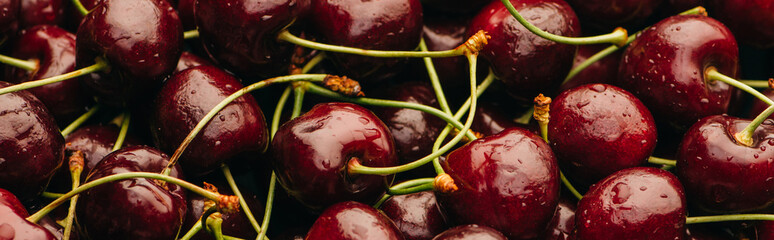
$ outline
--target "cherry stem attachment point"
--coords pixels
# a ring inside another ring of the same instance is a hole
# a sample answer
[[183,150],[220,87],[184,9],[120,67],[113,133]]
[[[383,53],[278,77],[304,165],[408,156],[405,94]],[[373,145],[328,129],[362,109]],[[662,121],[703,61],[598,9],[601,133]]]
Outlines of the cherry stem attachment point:
[[183,34],[184,39],[192,39],[197,38],[199,37],[199,33],[198,29],[192,29],[194,30],[185,31]]
[[[72,188],[73,190],[79,187],[80,181],[81,176],[84,165],[84,154],[80,151],[75,151],[70,157],[68,163],[72,181]],[[63,239],[70,239],[72,231],[78,197],[78,194],[70,199],[70,204],[67,217],[65,218],[65,222],[63,235]]]
[[17,91],[24,90],[49,84],[59,82],[95,72],[101,71],[106,69],[109,67],[106,61],[102,60],[98,58],[95,64],[90,66],[67,73],[60,75],[48,78],[26,82],[2,88],[0,88],[0,95],[1,95]]
[[672,166],[676,166],[676,160],[673,160],[662,158],[651,156],[647,158],[648,163],[659,165]]
[[81,125],[93,116],[101,107],[101,105],[96,105],[90,109],[85,113],[80,116],[61,131],[61,134],[65,137],[66,137],[81,126]]
[[725,215],[709,216],[687,217],[686,220],[686,224],[692,224],[711,223],[716,222],[739,221],[774,221],[774,214],[735,214],[731,215]]
[[533,33],[539,36],[552,41],[565,44],[576,45],[584,45],[593,44],[608,43],[620,46],[624,46],[626,44],[628,37],[626,29],[619,27],[610,33],[602,35],[589,37],[569,37],[561,36],[549,33],[542,30],[528,22],[526,19],[521,16],[509,0],[501,0],[513,17],[526,28]]
[[80,0],[72,0],[73,5],[75,6],[77,11],[78,11],[81,16],[86,16],[90,11],[85,8],[83,4],[82,4]]
[[112,151],[116,151],[122,148],[124,142],[127,134],[131,119],[131,113],[127,109],[123,115],[120,129],[119,134],[112,149]]
[[433,182],[434,188],[435,191],[447,194],[453,193],[459,189],[450,175],[446,173],[442,173],[444,174],[440,174],[435,177]]
[[740,89],[754,96],[769,105],[774,105],[774,101],[773,101],[758,91],[751,87],[737,80],[727,76],[717,71],[716,67],[710,66],[704,70],[704,76],[708,84],[712,84],[716,81],[720,81]]
[[754,142],[752,137],[755,131],[774,111],[774,105],[771,105],[767,108],[747,125],[743,130],[739,132],[734,134],[734,138],[738,143],[748,147],[753,147]]
[[0,54],[0,63],[11,66],[23,69],[29,72],[34,72],[38,70],[39,64],[38,60],[23,60]]
[[549,143],[548,136],[548,124],[550,120],[550,116],[549,114],[551,101],[552,101],[550,97],[547,97],[542,94],[540,94],[534,98],[534,107],[533,116],[538,123],[539,124],[541,136],[545,142]]
[[223,224],[222,214],[216,212],[216,213],[211,214],[206,220],[207,225],[210,233],[216,240],[224,240],[224,235],[222,229],[222,222]]
[[251,224],[256,231],[257,232],[261,230],[261,227],[256,219],[253,214],[236,183],[232,174],[229,167],[225,164],[221,166],[222,172],[230,187],[235,196],[239,199],[240,206]]

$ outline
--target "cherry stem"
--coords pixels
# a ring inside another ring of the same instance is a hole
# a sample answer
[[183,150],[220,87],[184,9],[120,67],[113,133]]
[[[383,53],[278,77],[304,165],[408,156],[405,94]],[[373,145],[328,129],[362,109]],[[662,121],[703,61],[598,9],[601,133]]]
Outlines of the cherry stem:
[[614,44],[620,46],[624,46],[628,38],[626,29],[619,27],[612,32],[611,33],[597,36],[587,37],[568,37],[552,34],[544,31],[533,25],[521,16],[509,0],[501,0],[510,13],[515,17],[517,21],[530,31],[535,34],[543,38],[560,43],[574,45],[582,45],[606,43]]
[[[431,58],[425,57],[423,60],[425,64],[427,71],[429,77],[434,90],[441,109],[448,114],[451,114],[451,110],[449,106],[441,85],[438,75]],[[427,52],[428,50],[425,40],[421,37],[419,45],[421,51]]]
[[713,84],[716,81],[720,81],[733,86],[742,90],[756,97],[765,103],[769,105],[774,105],[774,101],[773,101],[758,91],[751,87],[737,80],[727,76],[717,71],[715,67],[710,66],[705,69],[704,76],[709,84]]
[[39,66],[38,65],[38,61],[36,60],[24,60],[15,58],[0,54],[0,63],[2,63],[11,66],[23,69],[29,72],[33,72],[37,70]]
[[116,151],[120,149],[122,147],[127,135],[131,119],[131,114],[127,109],[123,115],[120,129],[119,134],[112,149],[112,151]]
[[[546,97],[542,94],[538,94],[540,95],[534,99],[534,105],[531,111],[526,112],[532,112],[532,117],[537,120],[540,128],[540,133],[543,140],[547,143],[549,143],[548,136],[548,128],[547,126],[550,120],[550,115],[549,115],[551,99],[552,98]],[[563,172],[559,169],[560,179],[563,184],[571,193],[574,196],[579,200],[583,198],[583,196],[572,184]]]
[[388,189],[387,193],[391,195],[405,195],[414,193],[419,192],[433,190],[434,178],[420,178],[418,179],[414,179],[403,182],[395,185],[389,188]]
[[373,206],[374,208],[379,209],[383,203],[387,201],[391,196],[390,194],[385,193]]
[[300,74],[296,75],[281,76],[260,81],[252,84],[237,91],[230,95],[208,112],[208,114],[203,117],[181,143],[172,156],[167,166],[163,172],[164,174],[168,174],[173,166],[175,165],[188,145],[193,141],[196,136],[209,122],[213,118],[224,108],[234,100],[250,92],[272,84],[279,83],[297,81],[310,81],[321,82],[330,75],[324,74]]
[[207,218],[206,222],[208,226],[208,229],[212,236],[217,240],[224,240],[224,236],[222,230],[222,226],[223,220],[221,215],[219,214],[212,214],[211,216]]
[[82,4],[80,0],[72,0],[73,5],[75,6],[77,11],[78,11],[81,16],[86,16],[90,11],[85,8],[83,4]]
[[80,116],[71,123],[61,131],[61,134],[65,137],[66,137],[78,128],[95,114],[101,107],[100,105],[96,105],[90,109],[85,113]]
[[647,159],[648,163],[659,165],[674,166],[676,166],[676,160],[673,160],[662,158],[651,156]]
[[201,216],[199,220],[200,221],[197,221],[185,235],[179,239],[177,240],[189,240],[193,238],[202,228],[202,225],[197,223],[201,221]]
[[222,172],[230,187],[233,192],[237,197],[242,208],[245,214],[253,227],[256,231],[260,231],[261,227],[250,209],[235,181],[228,165],[224,164],[221,167]]
[[[566,83],[575,76],[582,71],[591,65],[600,60],[606,57],[620,49],[624,46],[629,44],[635,40],[643,30],[641,30],[631,35],[630,35],[623,46],[612,45],[596,53],[574,68],[570,70],[570,71],[564,80],[562,84]],[[685,11],[677,15],[707,15],[706,10],[700,6],[695,8]]]
[[754,119],[741,131],[735,134],[734,135],[735,140],[739,143],[745,146],[749,147],[753,147],[754,142],[752,137],[755,131],[774,111],[774,105],[772,105],[767,108]]
[[740,82],[753,88],[759,88],[764,89],[769,88],[769,84],[768,81],[758,80],[739,80]]
[[323,60],[326,58],[326,54],[324,52],[320,52],[320,53],[316,55],[311,59],[305,65],[302,69],[302,73],[307,73],[310,71]]
[[292,116],[298,116],[300,115],[302,110],[304,97],[306,92],[304,88],[302,87],[295,87],[293,88],[294,92],[294,103],[292,111]]
[[66,80],[95,72],[104,70],[109,67],[107,62],[103,61],[98,58],[95,64],[90,66],[67,73],[60,75],[48,78],[26,82],[2,88],[0,88],[0,95],[41,86]]
[[716,222],[739,221],[774,221],[774,214],[735,214],[731,215],[724,215],[710,216],[688,217],[686,219],[686,224],[692,224],[711,223]]
[[273,115],[271,126],[271,136],[270,136],[273,140],[274,135],[278,129],[281,121],[281,116],[285,105],[288,99],[293,88],[292,86],[288,86],[283,92],[279,99]]
[[199,33],[198,29],[194,29],[192,30],[186,31],[183,33],[184,39],[192,39],[197,38],[199,37]]
[[223,195],[211,192],[193,184],[177,178],[162,174],[146,172],[126,172],[112,175],[93,180],[78,187],[56,199],[40,210],[26,219],[29,221],[35,223],[50,212],[74,196],[79,194],[82,192],[105,183],[136,178],[146,178],[159,180],[174,184],[200,195],[217,203],[222,203],[222,199]]
[[520,123],[526,125],[528,125],[531,120],[533,119],[534,111],[534,107],[530,107],[530,108],[526,110],[523,114],[514,120],[515,122]]
[[[70,157],[68,162],[70,173],[71,173],[72,187],[73,190],[79,187],[80,181],[81,176],[84,165],[84,154],[80,151],[75,151]],[[73,222],[75,217],[75,212],[78,198],[78,194],[70,199],[70,205],[68,210],[68,214],[65,220],[63,239],[70,239],[71,234],[73,226]]]
[[44,192],[43,192],[42,192],[40,196],[46,198],[50,198],[55,199],[60,197],[64,195],[63,193]]
[[583,196],[571,183],[566,177],[560,169],[559,173],[560,175],[560,179],[563,184],[571,193],[574,196],[579,200],[583,198]]
[[432,58],[460,56],[464,54],[465,48],[458,47],[452,50],[426,52],[414,51],[394,51],[374,50],[370,50],[351,47],[333,45],[316,42],[300,38],[294,35],[287,30],[282,30],[278,36],[278,40],[284,41],[307,48],[330,52],[334,52],[358,55],[373,57],[393,58],[412,57],[430,57]]

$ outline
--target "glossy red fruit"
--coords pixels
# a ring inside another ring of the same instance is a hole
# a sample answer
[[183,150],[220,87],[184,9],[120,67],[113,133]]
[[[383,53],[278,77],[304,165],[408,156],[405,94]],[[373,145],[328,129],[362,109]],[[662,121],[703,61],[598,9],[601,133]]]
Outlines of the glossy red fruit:
[[587,25],[605,31],[612,30],[617,27],[624,27],[639,24],[646,20],[660,5],[663,0],[650,0],[646,1],[636,0],[568,0],[569,3],[583,21],[584,27]]
[[[423,21],[424,25],[422,30],[423,36],[429,51],[441,51],[454,49],[464,43],[467,39],[467,31],[470,21],[470,17],[465,17],[441,15],[425,15]],[[468,62],[463,55],[458,57],[438,58],[434,58],[433,62],[440,81],[446,89],[451,90],[458,88],[465,90],[469,89],[469,69]],[[426,68],[424,62],[419,61],[415,64],[422,66],[418,68],[426,75]],[[445,1],[438,1],[450,6],[455,5]],[[463,0],[466,2],[476,2],[471,0]],[[480,69],[485,73],[488,69]]]
[[642,101],[659,121],[665,121],[684,128],[688,127],[703,117],[727,112],[734,88],[718,81],[709,82],[704,79],[705,68],[712,66],[727,76],[733,77],[737,76],[738,54],[738,47],[731,32],[719,22],[706,16],[693,15],[689,16],[674,16],[663,20],[644,31],[625,51],[620,66],[616,85],[632,93]]
[[551,120],[548,124],[548,136],[550,144],[567,175],[571,176],[586,185],[590,185],[619,170],[639,166],[645,163],[656,146],[657,134],[655,122],[649,111],[640,101],[627,91],[611,85],[601,84],[588,84],[565,91],[555,98],[551,104],[550,111]]
[[753,147],[748,147],[737,143],[733,135],[742,131],[751,121],[733,117],[717,115],[704,118],[692,126],[684,136],[678,152],[676,173],[684,185],[692,206],[708,212],[721,212],[725,213],[736,212],[760,211],[770,209],[774,203],[774,122],[768,120],[758,127],[753,134]]
[[19,200],[10,192],[0,188],[0,239],[7,239],[11,240],[16,239],[55,240],[56,238],[44,228],[26,220],[28,214]]
[[311,209],[318,210],[339,202],[351,200],[367,203],[373,203],[381,196],[392,181],[393,176],[363,175],[352,176],[347,173],[347,167],[352,158],[357,158],[362,165],[373,167],[396,166],[398,162],[392,137],[387,128],[375,115],[366,109],[357,105],[346,103],[326,103],[317,105],[306,113],[284,124],[280,127],[271,143],[272,163],[280,184],[286,189],[289,194]]
[[63,0],[21,0],[19,23],[21,28],[27,28],[39,25],[60,25],[63,23],[64,15],[64,6]]
[[529,126],[521,125],[517,123],[506,115],[502,108],[494,103],[481,101],[478,105],[471,128],[475,132],[479,133],[485,136],[490,136],[498,133],[508,128],[515,127],[523,127],[532,130]]
[[[155,100],[151,123],[151,130],[153,134],[155,144],[162,150],[170,154],[174,153],[182,141],[206,114],[215,106],[242,87],[237,79],[219,68],[212,66],[198,66],[179,73],[167,80]],[[225,162],[233,158],[246,157],[254,160],[254,155],[264,152],[268,145],[268,132],[263,114],[257,103],[250,94],[236,99],[217,114],[191,143],[181,157],[181,164],[188,174],[199,176],[218,168]]]
[[174,70],[182,51],[183,32],[180,20],[174,8],[165,0],[137,0],[133,1],[115,0],[103,0],[82,20],[77,33],[77,68],[93,65],[96,57],[101,57],[109,63],[111,68],[109,72],[93,73],[81,78],[82,82],[94,92],[101,102],[115,106],[120,106],[127,102],[146,101],[161,84],[163,79]]
[[[186,213],[186,197],[184,189],[174,184],[166,184],[162,186],[152,179],[137,178],[106,183],[81,193],[77,207],[77,219],[86,234],[92,239],[172,239],[177,235]],[[129,172],[161,172],[166,166],[169,159],[163,152],[146,146],[136,146],[123,148],[108,155],[93,169],[89,177],[89,181],[115,174]],[[180,168],[177,164],[170,172],[170,176],[178,178],[183,177]]]
[[[81,151],[84,155],[84,162],[82,178],[82,182],[85,182],[86,177],[91,170],[106,156],[113,151],[113,147],[119,135],[120,129],[115,125],[91,125],[82,127],[68,135],[65,139],[66,144],[65,149],[69,151]],[[124,141],[122,147],[129,147],[143,144],[140,140],[132,134],[128,133]]]
[[544,233],[542,239],[547,240],[569,240],[571,234],[575,227],[575,213],[577,208],[576,203],[564,197],[560,200],[553,217],[551,221],[548,225]]
[[357,202],[348,201],[335,204],[329,207],[321,214],[307,234],[306,239],[325,240],[348,240],[369,239],[400,240],[404,239],[400,232],[392,221],[382,213],[370,206]]
[[[568,89],[587,84],[598,83],[612,84],[617,76],[622,51],[616,51],[616,52],[595,62],[587,67],[565,83],[561,85],[559,91],[562,92]],[[609,46],[610,45],[580,45],[575,55],[573,66],[572,68],[576,68],[590,57]]]
[[[48,25],[40,25],[22,31],[20,36],[12,50],[10,56],[20,59],[31,59],[37,61],[38,67],[33,73],[25,70],[8,66],[6,68],[6,79],[14,84],[57,76],[75,70],[76,60],[76,36],[56,26]],[[91,97],[83,91],[81,85],[76,81],[64,81],[34,88],[28,90],[44,103],[55,119],[64,126],[86,111],[87,107],[91,105]]]
[[427,191],[405,195],[392,196],[381,205],[380,209],[392,220],[403,235],[406,240],[428,240],[439,234],[448,228],[448,225],[443,218],[442,214],[438,208],[435,196],[432,192]]
[[508,240],[503,234],[492,228],[484,226],[473,224],[469,224],[455,227],[447,230],[441,233],[431,240]]
[[185,30],[191,30],[196,29],[196,25],[194,12],[194,8],[196,0],[177,0],[176,8],[179,14],[182,23]]
[[[43,104],[28,91],[18,91],[11,93],[0,95],[0,123],[0,150],[0,187],[12,192],[23,200],[41,193],[64,159],[64,140],[54,120]],[[12,86],[6,82],[0,82],[0,87]]]
[[250,76],[269,77],[287,73],[292,49],[290,45],[280,43],[276,41],[276,34],[306,12],[309,6],[309,0],[288,0],[272,1],[250,0],[197,0],[194,5],[195,18],[201,39],[207,52],[215,62],[236,73],[243,76]]
[[448,220],[458,224],[478,224],[491,227],[503,233],[511,239],[529,239],[537,237],[543,230],[552,217],[559,199],[559,175],[556,160],[548,144],[532,132],[521,128],[509,128],[495,135],[475,140],[449,154],[446,160],[441,162],[442,167],[453,179],[459,190],[446,194],[436,192],[438,203]]
[[181,55],[177,65],[173,73],[173,75],[189,68],[191,68],[202,65],[213,65],[213,64],[209,62],[209,61],[194,54],[188,51],[184,51]]
[[[556,90],[570,69],[576,47],[569,45],[556,43],[533,34],[525,28],[511,15],[500,1],[492,1],[488,6],[484,7],[472,21],[468,31],[469,36],[480,30],[486,31],[491,37],[488,43],[483,49],[480,56],[490,64],[495,73],[506,86],[510,95],[523,103],[531,102],[539,93],[550,94]],[[567,3],[562,0],[510,0],[514,6],[524,18],[528,19],[537,27],[551,33],[564,36],[572,37],[580,35],[579,22],[573,11]]]
[[683,189],[677,177],[666,171],[657,168],[637,167],[618,171],[592,186],[580,201],[576,213],[575,236],[577,240],[620,239],[630,239],[669,240],[682,239],[685,234],[686,210],[686,202]]
[[[314,0],[312,4],[310,19],[315,29],[322,37],[324,42],[335,45],[347,46],[366,49],[389,50],[411,50],[417,48],[422,32],[422,8],[419,0],[390,0],[372,1],[350,0]],[[334,53],[330,55],[337,64],[342,73],[363,83],[383,80],[396,75],[405,65],[405,59],[376,58]]]
[[709,15],[722,22],[731,30],[740,42],[750,44],[762,48],[769,48],[774,46],[774,2],[765,0],[705,0]]

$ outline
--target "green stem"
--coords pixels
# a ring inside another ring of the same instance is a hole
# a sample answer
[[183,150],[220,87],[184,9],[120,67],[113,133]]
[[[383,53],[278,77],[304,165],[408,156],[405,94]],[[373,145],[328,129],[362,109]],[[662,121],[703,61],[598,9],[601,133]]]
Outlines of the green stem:
[[749,147],[753,146],[754,142],[752,138],[753,134],[758,127],[774,112],[774,105],[771,105],[760,114],[754,119],[741,131],[735,134],[734,136],[737,142],[741,144]]
[[275,134],[279,127],[279,125],[281,121],[281,116],[288,99],[293,88],[292,86],[287,86],[280,97],[276,106],[275,109],[271,124],[271,133],[270,137],[273,139],[274,134]]
[[74,131],[90,118],[100,109],[100,105],[96,105],[90,109],[85,113],[80,116],[66,127],[65,129],[61,131],[61,134],[65,137],[66,137]]
[[55,199],[60,197],[64,195],[63,193],[62,193],[45,192],[41,193],[41,197]]
[[394,51],[372,50],[341,46],[320,43],[300,38],[285,30],[284,30],[278,34],[278,40],[287,42],[304,47],[323,51],[334,52],[358,55],[373,57],[392,58],[415,57],[428,57],[435,58],[460,56],[464,54],[464,48],[457,48],[453,50],[427,52],[413,51]]
[[405,181],[398,184],[396,184],[389,188],[389,190],[395,190],[418,186],[430,183],[433,183],[435,180],[435,178],[420,178],[418,179],[414,179]]
[[376,202],[373,206],[374,208],[379,209],[383,203],[387,201],[387,200],[392,196],[386,193],[380,198],[380,200]]
[[300,115],[302,110],[304,97],[306,92],[304,88],[302,87],[294,87],[294,106],[292,110],[292,115],[294,116],[298,116]]
[[544,31],[533,25],[521,16],[509,0],[501,0],[501,1],[512,15],[526,28],[533,33],[543,38],[560,43],[574,45],[584,45],[593,44],[608,43],[623,46],[628,38],[626,29],[620,28],[616,28],[612,33],[597,36],[587,37],[568,37],[552,34]]
[[[192,228],[181,238],[177,240],[189,240],[195,236],[202,228],[202,225],[200,224],[193,224]],[[197,223],[199,222],[198,220]]]
[[705,77],[710,85],[715,81],[720,81],[728,84],[738,88],[756,97],[765,103],[769,105],[774,105],[774,101],[773,101],[758,91],[747,85],[737,80],[727,76],[717,71],[715,67],[710,66],[705,69]]
[[18,68],[24,69],[25,70],[29,72],[33,72],[37,70],[38,68],[38,61],[34,60],[23,60],[0,54],[0,63]]
[[220,217],[208,217],[206,221],[211,234],[216,240],[224,240],[224,236],[222,231],[222,227],[223,219]]
[[112,175],[97,179],[84,184],[56,199],[40,210],[26,219],[29,221],[35,223],[54,209],[74,196],[82,192],[105,183],[135,178],[144,178],[161,180],[170,183],[174,184],[200,195],[208,199],[218,202],[220,201],[220,194],[214,193],[180,179],[162,174],[145,172],[126,172]]
[[[75,217],[75,212],[78,199],[79,195],[74,195],[70,200],[70,205],[68,210],[68,214],[65,220],[65,224],[64,228],[63,239],[70,239],[71,234],[73,226],[73,222]],[[80,184],[80,180],[82,171],[82,166],[78,167],[72,168],[71,169],[72,189],[74,190],[78,188]]]
[[561,170],[559,171],[560,175],[560,179],[564,186],[579,200],[583,198],[583,196],[571,183],[562,172]]
[[274,199],[276,184],[276,175],[273,171],[270,180],[269,188],[267,196],[265,211],[264,217],[258,237],[255,239],[262,239],[269,240],[266,237],[266,233],[268,229],[271,217],[271,213],[273,208]]
[[86,16],[89,12],[80,1],[81,0],[72,0],[73,5],[75,6],[77,11],[78,11],[81,16]]
[[[433,63],[432,58],[426,57],[423,60],[425,64],[429,78],[430,78],[432,86],[434,90],[441,109],[448,114],[451,114],[451,110],[449,106],[441,85],[440,81]],[[421,51],[427,52],[428,50],[424,38],[421,38],[419,46]]]
[[391,189],[393,188],[388,189],[388,193],[391,195],[406,195],[421,192],[434,190],[434,185],[431,181],[430,183],[427,183],[415,186],[399,189]]
[[324,52],[321,52],[308,61],[302,69],[302,73],[304,74],[309,72],[310,71],[323,60],[324,60],[326,56]]
[[112,149],[112,151],[116,151],[120,149],[122,147],[127,135],[131,119],[131,115],[130,111],[127,110],[124,114],[122,121],[121,127],[116,141]]
[[649,163],[657,165],[676,166],[676,160],[673,160],[662,158],[651,156],[647,159],[648,163]]
[[194,29],[194,30],[185,31],[184,34],[184,39],[190,39],[197,38],[199,37],[199,33],[198,29]]
[[256,232],[261,230],[261,227],[250,209],[235,181],[229,167],[225,163],[221,168],[223,174],[229,185],[231,189],[238,198],[241,206],[245,214],[253,227],[256,231]]
[[768,81],[758,80],[738,80],[742,83],[751,87],[756,88],[766,89],[770,87],[769,86]]
[[41,86],[66,80],[95,72],[104,70],[108,68],[107,62],[101,60],[97,60],[97,62],[93,65],[64,74],[48,78],[26,82],[2,88],[0,88],[0,95]]
[[533,118],[534,111],[534,107],[531,107],[520,116],[516,119],[515,118],[515,122],[520,123],[526,125],[530,124],[529,123]]
[[774,221],[774,214],[736,214],[732,215],[726,215],[710,216],[688,217],[686,219],[686,224],[692,224],[711,223],[716,222],[739,221]]
[[539,128],[541,136],[545,142],[549,143],[548,136],[548,122],[538,121]]

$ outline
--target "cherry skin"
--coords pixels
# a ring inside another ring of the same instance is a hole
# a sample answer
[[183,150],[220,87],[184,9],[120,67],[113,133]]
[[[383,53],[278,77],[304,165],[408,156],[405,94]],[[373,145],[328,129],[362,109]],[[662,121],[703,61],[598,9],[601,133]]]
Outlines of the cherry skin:
[[[20,36],[15,45],[10,56],[20,59],[35,59],[38,63],[38,69],[32,73],[25,70],[8,66],[6,68],[6,79],[14,83],[19,83],[57,76],[75,70],[76,60],[76,36],[59,27],[48,25],[40,25],[22,31]],[[91,105],[92,100],[82,89],[81,85],[76,81],[65,81],[34,88],[28,90],[44,103],[56,120],[62,125],[68,124],[73,120],[86,111],[87,106]]]
[[[64,140],[53,118],[43,104],[28,91],[19,91],[11,93],[0,95],[0,123],[0,153],[0,186],[12,192],[24,200],[41,193],[55,172],[62,164],[64,160]],[[0,82],[0,87],[5,87],[13,85],[6,82]]]
[[[433,51],[451,50],[463,44],[467,39],[467,30],[470,20],[468,17],[425,15],[423,21],[423,37],[426,43],[428,50]],[[468,62],[464,56],[459,57],[437,58],[433,59],[434,66],[438,75],[439,79],[445,88],[450,90],[460,88],[464,90],[468,89],[469,79],[469,71]],[[427,75],[424,63],[419,61],[415,64],[421,66],[420,69],[423,74]],[[449,1],[443,1],[444,5],[453,6]],[[465,0],[465,2],[476,2],[472,1]],[[481,72],[487,72],[485,68]]]
[[482,134],[484,136],[490,136],[498,133],[508,128],[515,127],[521,127],[529,129],[538,134],[537,128],[533,129],[529,126],[516,123],[504,113],[498,105],[492,102],[486,102],[482,101],[478,106],[471,128],[475,132]]
[[613,30],[615,27],[636,25],[641,23],[649,17],[660,5],[662,0],[639,1],[639,0],[584,0],[567,0],[583,21],[585,27],[587,25],[605,31]]
[[753,45],[762,48],[769,48],[774,46],[774,2],[763,0],[706,0],[706,5],[710,15],[722,22],[730,29],[734,32],[734,36],[741,42]]
[[[750,106],[750,111],[747,115],[747,118],[752,119],[753,119],[761,113],[767,108],[770,106],[766,103],[762,101],[757,98],[754,98],[753,101],[751,108]],[[770,89],[766,89],[762,91],[760,92],[770,99],[774,99],[774,90]],[[769,116],[770,119],[774,119],[774,116]]]
[[19,24],[21,28],[27,28],[39,25],[60,25],[63,23],[64,15],[64,6],[62,0],[22,0],[20,7],[20,13]]
[[196,25],[194,12],[195,0],[177,0],[176,10],[177,10],[185,30],[191,30],[196,29]]
[[[166,81],[155,101],[151,128],[155,144],[162,150],[170,154],[174,152],[183,140],[205,115],[215,106],[242,87],[237,79],[219,68],[212,66],[197,66],[176,74]],[[191,143],[181,157],[181,164],[188,174],[199,176],[216,169],[227,160],[245,155],[252,155],[264,152],[268,145],[268,133],[264,116],[255,99],[250,95],[246,95],[235,100],[218,113],[213,119]]]
[[19,200],[10,192],[4,189],[0,189],[0,239],[26,239],[55,240],[56,238],[44,228],[40,226],[30,222],[25,219],[29,215]]
[[[113,151],[113,147],[119,135],[120,129],[115,125],[90,125],[81,127],[67,136],[65,139],[66,144],[65,149],[71,152],[80,151],[84,154],[84,165],[81,179],[85,182],[86,177],[91,170],[106,156]],[[123,147],[142,145],[141,141],[130,132],[124,140]],[[68,173],[69,170],[62,169]],[[66,180],[69,182],[69,176]],[[66,186],[72,186],[69,184]]]
[[508,240],[503,234],[492,228],[484,226],[473,224],[469,224],[455,227],[447,230],[441,233],[431,240]]
[[187,51],[184,51],[181,55],[177,65],[173,73],[174,74],[181,72],[186,69],[191,68],[202,65],[213,65],[211,62],[192,53]]
[[20,11],[21,0],[0,0],[0,40],[6,39],[15,33],[18,28],[18,19]]
[[658,121],[664,121],[683,128],[687,128],[704,116],[726,113],[734,90],[731,86],[718,81],[708,82],[704,77],[705,67],[714,66],[718,72],[734,78],[737,74],[738,56],[738,47],[731,32],[719,22],[706,16],[692,15],[690,16],[675,16],[667,18],[645,30],[624,52],[615,84],[637,96],[648,108]]
[[529,239],[537,237],[544,229],[547,223],[551,220],[559,200],[559,175],[556,160],[548,144],[535,134],[523,128],[509,128],[495,135],[478,139],[450,153],[441,164],[446,173],[450,175],[459,189],[449,194],[436,192],[438,204],[449,220],[459,224],[478,224],[491,227],[503,233],[511,239]]
[[140,0],[134,1],[104,0],[87,15],[78,28],[76,43],[77,55],[76,60],[78,69],[95,64],[95,58],[102,57],[110,64],[110,73],[100,72],[90,74],[81,78],[82,82],[104,103],[118,107],[125,103],[147,101],[152,93],[160,86],[163,79],[174,70],[182,51],[183,33],[179,17],[172,6],[165,0]]
[[439,234],[448,228],[447,224],[438,208],[435,196],[432,192],[427,191],[405,195],[392,196],[381,205],[381,210],[392,220],[403,235],[406,240],[428,240]]
[[[240,211],[235,213],[221,213],[222,221],[222,228],[223,234],[234,237],[245,239],[256,239],[257,234],[241,208]],[[185,222],[182,229],[184,230],[189,229],[195,224],[201,224],[200,219],[205,210],[205,204],[210,200],[198,195],[189,192],[188,199],[188,210],[185,218]],[[246,188],[239,188],[254,216],[258,218],[263,217],[265,207],[262,202],[265,197],[260,197],[254,194]],[[224,180],[224,176],[218,172],[214,172],[217,173],[208,175],[202,181],[214,185],[219,193],[223,194],[234,195],[230,187]],[[197,240],[213,239],[213,237],[204,230],[200,230],[195,236],[190,239]]]
[[[484,30],[492,37],[480,53],[483,58],[490,64],[495,73],[506,86],[508,93],[522,103],[531,103],[534,97],[540,93],[550,94],[558,88],[572,65],[575,47],[570,45],[556,43],[533,34],[521,25],[508,11],[500,1],[492,1],[473,19],[468,30],[468,35],[472,35],[479,30]],[[573,37],[580,35],[579,21],[568,4],[560,0],[511,0],[515,8],[524,18],[529,19],[537,27],[551,33],[564,36]]]
[[[560,86],[560,92],[579,86],[592,83],[600,83],[611,84],[617,76],[621,55],[621,51],[616,51],[616,52],[595,62],[580,72],[565,83]],[[573,68],[584,62],[589,58],[600,51],[608,47],[607,45],[579,45],[574,59]]]
[[290,61],[292,47],[286,44],[279,44],[276,40],[277,33],[306,12],[309,5],[309,0],[262,1],[258,0],[197,0],[194,5],[195,18],[201,39],[207,52],[215,62],[240,75],[252,77],[256,76],[263,77],[275,76],[287,72]]
[[577,206],[574,202],[566,198],[562,198],[557,206],[556,211],[551,221],[548,225],[544,233],[542,239],[547,240],[566,240],[570,239],[570,236],[575,227],[575,214]]
[[588,84],[565,91],[555,98],[551,104],[550,111],[551,120],[548,124],[548,136],[551,146],[566,174],[586,185],[592,184],[616,171],[644,164],[655,148],[657,139],[656,126],[653,118],[647,108],[636,98],[632,94],[612,85],[600,84]]
[[[418,46],[422,31],[422,8],[419,0],[386,0],[378,1],[340,0],[338,1],[312,1],[311,21],[317,33],[322,36],[324,42],[335,45],[347,46],[366,49],[389,50],[412,50]],[[331,53],[331,57],[337,64],[342,74],[346,75],[361,82],[361,84],[383,80],[396,75],[405,65],[405,59],[397,59],[377,58]]]
[[380,212],[372,207],[358,202],[348,201],[335,204],[327,208],[319,217],[312,226],[307,234],[306,239],[324,240],[332,240],[336,239],[345,240],[371,239],[400,240],[404,239],[401,233],[390,219]]
[[393,176],[364,175],[348,176],[346,168],[352,158],[357,158],[362,166],[377,167],[395,166],[398,162],[392,137],[386,126],[371,112],[357,105],[346,103],[324,103],[317,105],[306,113],[282,125],[271,142],[272,164],[279,182],[289,194],[311,209],[319,210],[338,202],[353,200],[366,203],[374,203],[384,192],[386,187],[392,182]]
[[[160,186],[155,180],[140,178],[105,183],[81,193],[76,211],[78,221],[88,236],[93,239],[171,239],[175,237],[184,219],[186,211],[186,195],[184,189],[173,184],[167,184]],[[110,154],[93,168],[88,181],[119,173],[130,172],[161,172],[166,166],[169,159],[165,154],[158,150],[145,146],[135,146],[121,149]],[[170,176],[178,178],[183,177],[180,168],[177,164],[170,172]]]
[[685,233],[686,211],[686,203],[684,191],[676,176],[662,169],[643,167],[637,167],[618,171],[592,186],[580,201],[576,213],[575,236],[577,240],[606,239],[640,239],[667,240],[682,239]]
[[746,127],[751,121],[733,117],[717,115],[704,118],[692,126],[684,136],[678,152],[676,173],[684,185],[692,206],[702,210],[715,213],[745,212],[771,209],[774,199],[774,132],[774,122],[767,120],[753,132],[753,146],[749,147],[738,144],[733,135]]

